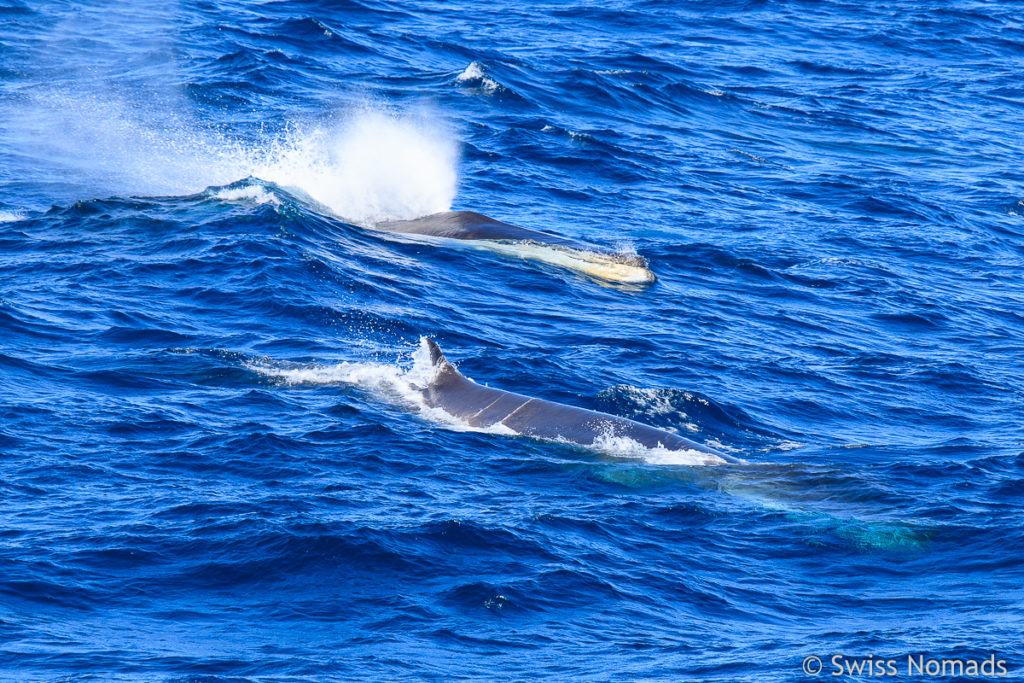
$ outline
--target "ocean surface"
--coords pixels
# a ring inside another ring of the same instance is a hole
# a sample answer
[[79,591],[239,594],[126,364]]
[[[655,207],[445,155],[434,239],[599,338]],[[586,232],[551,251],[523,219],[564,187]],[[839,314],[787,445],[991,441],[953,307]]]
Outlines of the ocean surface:
[[[1013,2],[468,2],[0,1],[0,681],[648,680],[803,681],[805,657],[821,658],[820,678],[836,679],[832,657],[1003,659],[1010,679],[1024,674],[1024,20]],[[714,468],[686,455],[625,447],[589,448],[471,429],[424,408],[407,391],[421,337],[434,337],[464,375],[491,386],[631,418],[710,445],[747,462]],[[374,232],[376,222],[422,216],[454,207],[644,257],[658,279],[651,285],[617,285],[508,253]]]

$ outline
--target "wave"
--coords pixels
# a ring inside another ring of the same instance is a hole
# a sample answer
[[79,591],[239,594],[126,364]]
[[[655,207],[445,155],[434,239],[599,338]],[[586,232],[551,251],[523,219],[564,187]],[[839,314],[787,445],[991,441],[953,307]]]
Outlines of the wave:
[[456,82],[463,85],[479,87],[485,94],[492,94],[501,89],[501,85],[486,73],[483,65],[477,61],[473,61],[455,78]]

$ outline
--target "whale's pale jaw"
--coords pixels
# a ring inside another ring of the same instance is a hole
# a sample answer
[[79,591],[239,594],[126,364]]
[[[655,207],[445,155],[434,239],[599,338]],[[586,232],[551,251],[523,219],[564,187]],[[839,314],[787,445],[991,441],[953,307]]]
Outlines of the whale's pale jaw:
[[634,255],[624,255],[560,245],[554,245],[531,241],[499,241],[483,240],[474,244],[479,248],[506,255],[535,261],[581,273],[606,282],[629,284],[649,284],[655,281],[656,277],[642,258]]
[[624,256],[586,251],[580,252],[569,249],[565,251],[573,252],[576,259],[582,263],[576,269],[593,277],[609,281],[630,284],[649,284],[656,280],[654,273],[649,269],[645,260],[637,256]]

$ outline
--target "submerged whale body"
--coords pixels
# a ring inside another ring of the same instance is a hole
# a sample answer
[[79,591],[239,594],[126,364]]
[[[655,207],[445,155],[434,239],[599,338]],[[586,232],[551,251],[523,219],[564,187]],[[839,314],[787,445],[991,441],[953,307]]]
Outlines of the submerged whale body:
[[399,221],[391,221],[379,224],[380,228],[388,231],[431,235],[456,239],[527,240],[578,248],[587,248],[582,243],[538,231],[531,230],[493,219],[480,213],[469,211],[445,211],[415,219]]
[[608,281],[628,283],[646,283],[655,281],[655,277],[642,258],[614,253],[593,245],[544,232],[524,228],[497,220],[476,212],[468,211],[446,211],[411,220],[389,221],[377,224],[374,228],[387,232],[475,241],[493,250],[575,270]]
[[438,408],[476,428],[504,427],[517,434],[536,438],[564,441],[584,446],[600,446],[612,440],[628,440],[645,448],[688,452],[703,455],[703,464],[739,463],[743,461],[668,431],[616,416],[480,385],[465,377],[446,359],[438,345],[433,340],[423,339],[433,373],[427,386],[417,387],[428,407]]

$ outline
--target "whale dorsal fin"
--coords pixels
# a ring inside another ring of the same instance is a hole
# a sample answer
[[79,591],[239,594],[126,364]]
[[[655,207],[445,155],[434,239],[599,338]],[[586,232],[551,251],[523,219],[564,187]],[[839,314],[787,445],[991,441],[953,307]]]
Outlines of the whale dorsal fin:
[[[456,389],[464,389],[469,386],[476,386],[474,382],[462,375],[459,371],[444,355],[438,344],[433,339],[424,337],[422,342],[427,352],[428,360],[430,364],[429,378],[422,388],[426,393],[426,398],[431,405],[445,405],[450,407],[451,397],[457,394]],[[445,392],[449,398],[443,399],[434,392]],[[462,412],[455,412],[451,414],[462,415]],[[480,409],[477,408],[471,412],[476,412]]]
[[435,371],[435,382],[439,381],[444,378],[449,378],[456,377],[465,381],[468,381],[449,360],[448,361],[438,344],[432,338],[424,338],[430,364]]
[[437,366],[448,362],[438,344],[432,338],[425,338],[424,340],[429,356],[429,360],[432,366]]

